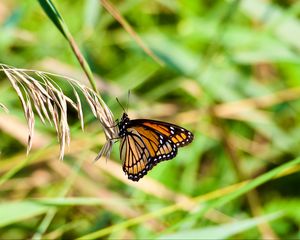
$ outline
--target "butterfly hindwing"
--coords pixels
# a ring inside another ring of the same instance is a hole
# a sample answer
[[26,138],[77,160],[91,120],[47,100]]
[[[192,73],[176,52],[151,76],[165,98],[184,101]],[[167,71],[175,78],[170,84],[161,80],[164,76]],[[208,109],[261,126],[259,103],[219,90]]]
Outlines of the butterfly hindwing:
[[175,157],[177,153],[177,148],[175,144],[174,144],[163,135],[157,133],[143,127],[134,127],[128,129],[128,134],[121,141],[121,145],[120,154],[123,161],[123,168],[124,172],[128,175],[128,178],[137,181],[145,175],[150,170],[157,164],[162,161],[171,159]]
[[137,132],[133,129],[130,133],[123,138],[122,138],[120,146],[120,156],[123,161],[123,170],[128,176],[128,178],[136,181],[147,173],[149,167],[147,167],[148,159],[150,155],[150,154],[146,146]]

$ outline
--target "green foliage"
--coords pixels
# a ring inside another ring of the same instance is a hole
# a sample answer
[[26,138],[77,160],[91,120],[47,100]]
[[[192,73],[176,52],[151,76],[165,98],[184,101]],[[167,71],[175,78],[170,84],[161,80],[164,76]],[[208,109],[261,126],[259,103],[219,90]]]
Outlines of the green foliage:
[[[40,122],[35,111],[36,126],[31,153],[26,157],[27,127],[19,99],[4,74],[0,70],[0,102],[8,108],[9,114],[0,109],[0,201],[0,239],[65,239],[76,238],[89,239],[110,238],[114,239],[179,238],[208,239],[299,238],[300,214],[298,210],[299,201],[300,89],[300,6],[297,1],[266,1],[250,0],[216,1],[133,0],[121,1],[94,0],[80,1],[53,1],[47,0],[32,1],[6,0],[0,2],[0,62],[16,67],[46,71],[71,77],[91,88],[96,88],[107,105],[118,119],[123,111],[115,100],[117,96],[125,107],[129,104],[129,117],[134,118],[147,118],[165,120],[185,127],[195,133],[194,143],[180,150],[176,158],[159,164],[137,183],[130,182],[124,175],[119,157],[119,144],[115,144],[110,158],[92,162],[105,142],[105,134],[82,95],[78,96],[81,100],[86,131],[81,131],[76,112],[68,105],[68,119],[71,135],[71,145],[66,149],[64,161],[59,161],[59,146],[54,127]],[[60,82],[64,93],[74,100],[73,88]],[[127,104],[128,89],[131,95]]]

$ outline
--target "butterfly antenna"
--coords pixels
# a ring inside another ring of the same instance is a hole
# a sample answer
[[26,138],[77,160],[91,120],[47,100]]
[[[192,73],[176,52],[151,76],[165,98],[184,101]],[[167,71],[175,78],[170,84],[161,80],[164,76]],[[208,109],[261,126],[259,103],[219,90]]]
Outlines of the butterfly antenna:
[[130,96],[131,92],[132,91],[128,90],[128,96],[126,109],[128,113],[129,104]]
[[116,99],[119,104],[123,110],[125,112],[126,112],[125,108],[123,106],[120,102],[116,96]]

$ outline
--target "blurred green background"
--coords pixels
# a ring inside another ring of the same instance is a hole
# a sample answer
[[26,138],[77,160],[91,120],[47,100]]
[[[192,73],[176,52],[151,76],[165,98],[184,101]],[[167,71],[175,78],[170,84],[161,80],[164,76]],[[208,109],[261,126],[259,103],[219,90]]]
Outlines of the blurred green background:
[[[270,1],[256,0],[222,1],[144,0],[110,1],[131,26],[134,32],[162,63],[156,62],[97,0],[76,1],[66,0],[54,3],[90,66],[96,79],[99,91],[116,118],[120,118],[123,110],[115,100],[117,96],[126,107],[128,90],[132,93],[129,100],[129,117],[134,118],[149,118],[171,122],[185,127],[194,133],[195,139],[192,144],[180,150],[176,158],[159,164],[137,183],[132,182],[124,175],[119,157],[119,143],[115,144],[110,160],[101,159],[94,165],[93,160],[106,140],[100,124],[93,116],[87,104],[83,102],[86,130],[82,132],[75,111],[69,111],[69,122],[71,129],[71,145],[66,149],[64,162],[59,161],[59,148],[54,127],[43,125],[37,117],[32,151],[26,157],[27,126],[21,104],[5,75],[1,73],[0,100],[9,110],[9,115],[1,110],[0,117],[0,239],[68,239],[72,238],[97,239],[101,238],[120,239],[144,239],[148,238],[175,239],[189,238],[202,239],[262,239],[299,239],[300,207],[299,172],[300,124],[300,3],[296,1]],[[0,63],[22,68],[46,71],[74,78],[89,86],[86,77],[68,43],[45,13],[37,1],[0,0]],[[65,95],[72,95],[72,89],[65,86],[64,91]]]

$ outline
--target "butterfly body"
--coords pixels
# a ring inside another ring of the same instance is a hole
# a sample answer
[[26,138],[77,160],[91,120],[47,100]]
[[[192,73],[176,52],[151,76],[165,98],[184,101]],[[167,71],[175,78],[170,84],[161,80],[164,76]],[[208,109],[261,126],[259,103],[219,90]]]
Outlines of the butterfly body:
[[174,158],[177,154],[178,148],[189,144],[193,139],[193,134],[189,131],[181,127],[165,122],[146,119],[138,119],[130,120],[127,114],[124,113],[121,120],[118,124],[119,132],[119,138],[121,139],[120,150],[120,157],[123,162],[123,170],[128,176],[128,178],[134,181],[138,181],[142,177],[157,164],[162,161]]

